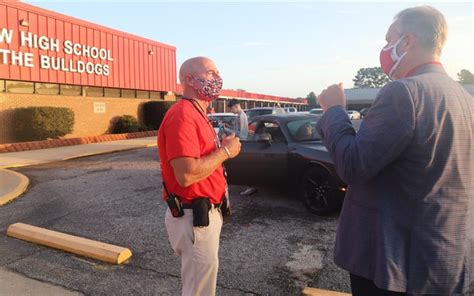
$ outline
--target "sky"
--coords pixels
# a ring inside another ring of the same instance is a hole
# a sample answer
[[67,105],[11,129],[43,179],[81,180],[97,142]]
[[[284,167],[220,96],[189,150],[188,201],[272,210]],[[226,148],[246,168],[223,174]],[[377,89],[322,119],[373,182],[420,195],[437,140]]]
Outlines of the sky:
[[222,75],[225,89],[242,89],[251,92],[288,97],[305,97],[311,90],[318,94],[329,85],[343,81],[345,89],[353,87],[353,79],[360,68],[380,66],[379,59],[380,50],[385,44],[385,34],[397,12],[409,7],[421,5],[430,5],[441,11],[445,15],[449,28],[448,38],[441,60],[449,75],[457,81],[457,73],[464,68],[474,73],[474,5],[470,2],[414,2],[406,1],[388,2],[382,1],[368,2],[201,2],[105,1],[30,1],[26,2],[40,7],[175,46],[177,50],[177,68],[188,58],[196,56],[207,56],[214,60]]

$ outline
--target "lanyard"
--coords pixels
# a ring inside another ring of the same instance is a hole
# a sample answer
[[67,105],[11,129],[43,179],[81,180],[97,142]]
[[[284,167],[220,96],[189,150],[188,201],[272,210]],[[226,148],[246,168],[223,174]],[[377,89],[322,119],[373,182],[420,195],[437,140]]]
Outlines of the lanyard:
[[[221,148],[221,143],[218,136],[215,131],[209,119],[205,114],[205,112],[203,109],[195,99],[191,99],[183,97],[181,98],[191,103],[196,110],[204,119],[208,124],[212,131],[214,135],[214,142],[217,150]],[[226,189],[225,198],[228,200],[228,193],[227,176],[227,172],[223,162],[222,165],[223,173],[225,180],[226,178]],[[228,201],[229,204],[230,206],[230,201]]]
[[[217,149],[221,148],[221,143],[218,136],[215,131],[210,121],[206,115],[203,109],[195,99],[190,99],[182,97],[184,98],[181,98],[191,103],[198,113],[203,117],[210,127],[214,135],[214,142],[216,146],[216,150]],[[223,171],[225,179],[226,177],[227,179],[227,173],[224,164],[222,164]]]
[[205,112],[204,110],[195,99],[190,99],[182,97],[184,98],[181,98],[191,103],[196,110],[204,119],[211,129],[214,136],[214,142],[217,150],[218,149],[221,147],[221,144],[217,134],[216,133],[209,119],[205,114]]

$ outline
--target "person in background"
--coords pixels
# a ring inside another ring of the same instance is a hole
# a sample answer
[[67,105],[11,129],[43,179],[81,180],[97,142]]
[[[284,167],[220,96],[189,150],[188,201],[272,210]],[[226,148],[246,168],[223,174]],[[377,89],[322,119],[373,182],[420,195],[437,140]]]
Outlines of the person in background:
[[236,99],[231,99],[228,103],[228,108],[230,108],[231,113],[236,114],[237,116],[236,121],[235,119],[233,129],[235,132],[236,137],[238,137],[242,140],[246,140],[248,136],[248,121],[247,116],[240,106],[240,102]]
[[280,103],[277,103],[275,107],[274,106],[275,110],[275,114],[284,114],[288,112],[284,111],[286,110],[282,108]]
[[[248,119],[246,113],[242,109],[238,100],[236,99],[230,99],[227,106],[229,107],[231,112],[237,115],[234,125],[233,129],[238,137],[243,141],[248,140]],[[249,186],[241,191],[239,195],[245,196],[249,196],[255,194],[258,190],[256,187]]]
[[216,113],[212,103],[210,103],[207,109],[207,114],[212,114]]

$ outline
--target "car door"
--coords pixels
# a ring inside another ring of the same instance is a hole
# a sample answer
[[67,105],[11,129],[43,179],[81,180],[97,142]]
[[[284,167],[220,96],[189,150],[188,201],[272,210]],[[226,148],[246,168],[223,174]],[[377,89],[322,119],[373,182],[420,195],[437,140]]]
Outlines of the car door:
[[241,139],[242,146],[239,156],[226,162],[226,165],[228,173],[229,183],[234,184],[254,186],[255,185],[277,185],[287,181],[288,171],[288,144],[277,122],[265,120],[258,120],[249,123],[249,135],[247,139]]

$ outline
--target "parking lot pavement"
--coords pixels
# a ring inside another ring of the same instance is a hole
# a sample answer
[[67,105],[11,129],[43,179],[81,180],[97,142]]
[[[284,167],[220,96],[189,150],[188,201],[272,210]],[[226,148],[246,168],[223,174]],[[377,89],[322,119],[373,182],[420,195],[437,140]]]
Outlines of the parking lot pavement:
[[[0,208],[0,266],[10,271],[88,295],[179,295],[179,263],[169,245],[164,224],[165,203],[161,199],[161,180],[155,148],[143,149],[46,164],[27,168],[15,169],[30,178],[30,188],[22,198]],[[348,275],[333,264],[332,253],[337,217],[321,218],[308,213],[297,200],[278,191],[261,188],[258,194],[248,197],[238,196],[239,187],[231,186],[234,214],[232,222],[224,225],[221,238],[220,265],[218,280],[218,295],[299,295],[305,285],[345,292],[349,291]],[[10,238],[5,235],[8,224],[21,222],[130,248],[134,255],[126,265],[116,266],[83,258]]]

